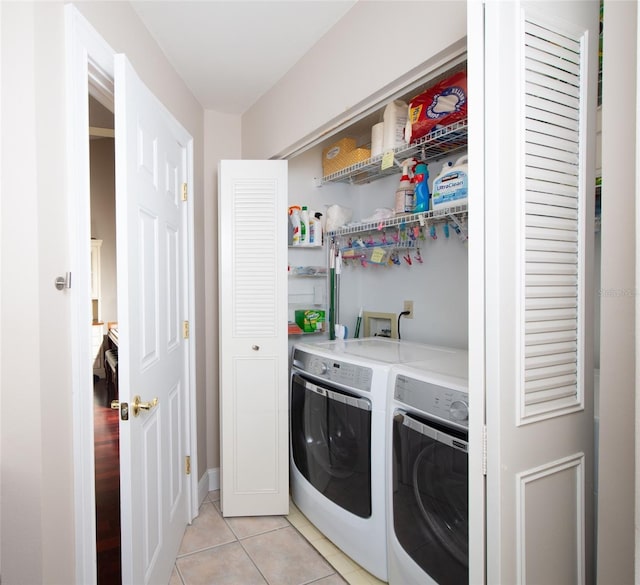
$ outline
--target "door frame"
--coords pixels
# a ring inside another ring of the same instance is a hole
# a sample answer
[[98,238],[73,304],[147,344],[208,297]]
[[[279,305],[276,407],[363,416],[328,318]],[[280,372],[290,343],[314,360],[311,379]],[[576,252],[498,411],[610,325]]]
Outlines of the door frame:
[[[74,489],[76,581],[84,583],[95,583],[97,579],[96,558],[95,485],[93,399],[93,375],[90,365],[91,332],[87,325],[91,320],[89,280],[90,276],[90,262],[89,249],[86,243],[90,241],[90,180],[88,98],[90,93],[106,106],[113,110],[114,72],[114,57],[116,53],[73,5],[66,5],[65,10],[65,33],[67,113],[66,117],[67,139],[67,214],[69,229],[69,255],[73,286],[69,291],[72,303],[71,348]],[[195,380],[195,336],[191,335],[187,368],[188,396],[184,417],[188,455],[194,464],[197,460],[197,434]],[[188,207],[187,278],[188,317],[194,331],[195,327],[194,250],[194,222],[193,199],[189,198],[186,203]],[[191,475],[187,476],[190,520],[197,516],[199,507],[197,465],[193,465]],[[193,186],[193,151],[190,143],[187,155],[188,182]]]
[[469,192],[477,195],[469,198],[468,290],[474,292],[468,295],[468,315],[469,395],[474,397],[469,410],[469,444],[479,446],[469,449],[469,494],[473,494],[475,504],[469,503],[469,583],[487,583],[487,480],[486,457],[487,402],[486,375],[486,308],[486,239],[489,235],[485,229],[485,151],[484,84],[485,70],[484,1],[467,1],[467,66],[468,88],[473,95],[468,106],[469,129],[468,136],[469,178]]

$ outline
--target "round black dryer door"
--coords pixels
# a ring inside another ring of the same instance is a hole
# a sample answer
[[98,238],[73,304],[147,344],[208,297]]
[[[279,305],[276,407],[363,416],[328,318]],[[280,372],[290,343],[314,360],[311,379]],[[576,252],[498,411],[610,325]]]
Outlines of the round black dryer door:
[[393,428],[393,518],[395,535],[407,554],[430,576],[441,585],[468,583],[468,461],[466,433],[400,411],[395,413]]
[[370,462],[371,428],[371,405],[370,401],[343,391],[308,380],[294,373],[291,384],[291,433],[293,461],[299,472],[322,494],[341,507],[363,518],[371,517],[371,466]]

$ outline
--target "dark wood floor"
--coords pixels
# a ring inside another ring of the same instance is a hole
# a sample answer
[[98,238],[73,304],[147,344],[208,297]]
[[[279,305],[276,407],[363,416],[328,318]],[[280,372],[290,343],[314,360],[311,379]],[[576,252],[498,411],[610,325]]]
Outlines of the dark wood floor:
[[100,379],[94,386],[94,425],[96,516],[97,534],[97,585],[121,585],[121,549],[120,520],[119,451],[118,410],[112,410],[107,403],[107,396],[104,378]]

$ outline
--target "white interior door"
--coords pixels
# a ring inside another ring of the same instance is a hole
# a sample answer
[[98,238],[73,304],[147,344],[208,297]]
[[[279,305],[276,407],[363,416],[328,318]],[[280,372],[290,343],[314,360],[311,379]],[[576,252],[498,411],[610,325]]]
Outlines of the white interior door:
[[593,577],[593,309],[592,288],[596,98],[598,33],[598,2],[524,2],[485,1],[483,18],[469,24],[484,29],[484,160],[484,275],[470,279],[470,290],[479,285],[485,292],[484,306],[475,307],[484,314],[487,451],[487,583],[585,583]]
[[[122,575],[124,584],[167,583],[189,516],[189,493],[185,464],[188,448],[185,411],[187,407],[189,341],[183,338],[183,323],[187,318],[187,244],[188,238],[187,205],[182,199],[182,186],[188,179],[188,145],[191,138],[141,82],[123,54],[115,56],[115,118],[117,253],[118,279],[120,439],[121,481]],[[140,398],[145,408],[136,413],[135,396]]]
[[221,508],[225,516],[287,514],[289,501],[288,464],[287,255],[287,161],[220,161],[219,174],[219,271],[221,482]]

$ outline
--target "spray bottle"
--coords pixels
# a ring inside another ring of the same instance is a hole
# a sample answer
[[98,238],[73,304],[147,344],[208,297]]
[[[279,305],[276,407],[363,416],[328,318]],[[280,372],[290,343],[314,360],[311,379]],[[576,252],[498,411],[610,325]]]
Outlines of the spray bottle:
[[322,246],[322,225],[321,220],[322,214],[318,212],[312,212],[309,218],[309,233],[308,244],[312,246]]
[[430,207],[429,178],[428,166],[422,161],[415,166],[413,179],[415,187],[415,203],[414,212],[417,213],[428,211]]
[[414,198],[414,188],[409,175],[409,168],[417,162],[414,158],[408,159],[402,163],[403,172],[398,186],[395,193],[395,200],[394,211],[396,215],[413,212],[415,203]]

